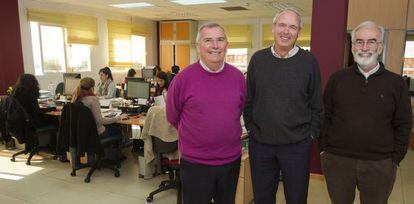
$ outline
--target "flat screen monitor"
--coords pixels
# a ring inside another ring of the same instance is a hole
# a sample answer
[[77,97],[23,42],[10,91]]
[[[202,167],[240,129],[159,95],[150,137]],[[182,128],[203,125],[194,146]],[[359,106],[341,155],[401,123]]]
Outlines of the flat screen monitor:
[[144,68],[141,70],[142,76],[142,78],[147,79],[152,79],[154,74],[154,70],[151,68]]
[[150,96],[150,83],[145,81],[143,78],[126,77],[126,98],[129,99],[146,99],[148,100]]
[[63,74],[64,84],[64,94],[67,95],[72,95],[73,92],[79,84],[81,79],[81,74],[79,73],[65,73]]

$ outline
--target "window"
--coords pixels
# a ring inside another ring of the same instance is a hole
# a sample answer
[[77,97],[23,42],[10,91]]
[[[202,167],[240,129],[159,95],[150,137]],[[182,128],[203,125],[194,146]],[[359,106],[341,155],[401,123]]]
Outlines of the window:
[[89,45],[79,44],[73,44],[68,46],[68,65],[72,70],[70,71],[75,72],[91,71],[90,55],[91,49]]
[[405,51],[404,58],[403,75],[406,75],[412,78],[414,78],[414,41],[406,41]]
[[65,64],[64,41],[63,27],[50,26],[40,25],[40,36],[42,56],[42,62],[43,72],[61,72],[65,70]]
[[42,24],[37,22],[30,22],[31,34],[33,50],[33,57],[34,61],[35,75],[42,75],[46,73],[66,72],[75,71],[91,71],[90,58],[90,46],[81,44],[71,44],[66,47],[65,38],[65,28],[60,26]]
[[142,36],[132,35],[131,38],[131,51],[132,57],[133,67],[140,69],[144,67],[146,64],[146,43],[146,38]]
[[245,72],[247,72],[247,68],[248,62],[247,63],[248,49],[246,48],[238,48],[236,49],[228,49],[226,56],[226,62],[236,67],[244,73]]
[[34,63],[35,75],[40,75],[43,73],[42,68],[41,52],[40,43],[40,36],[38,23],[34,22],[32,22],[30,23],[31,31],[32,46],[33,52],[33,57]]
[[130,67],[140,68],[146,64],[146,38],[150,32],[150,27],[143,24],[133,24],[126,22],[109,20],[107,21],[108,33],[108,63],[110,67],[123,68],[132,68]]
[[43,25],[35,22],[30,22],[32,34],[33,50],[35,66],[35,74],[41,74],[47,72],[64,72],[66,68],[65,56],[64,45],[64,31],[62,27],[56,26]]

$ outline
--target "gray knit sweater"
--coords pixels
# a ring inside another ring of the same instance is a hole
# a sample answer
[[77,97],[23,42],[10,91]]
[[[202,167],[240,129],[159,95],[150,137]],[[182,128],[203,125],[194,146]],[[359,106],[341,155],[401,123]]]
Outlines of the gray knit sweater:
[[276,58],[271,52],[271,48],[266,48],[255,53],[252,57],[248,67],[247,86],[247,96],[245,105],[244,116],[245,123],[250,135],[259,142],[276,145],[294,143],[309,137],[318,137],[321,126],[323,114],[323,106],[319,66],[314,56],[309,52],[302,49],[295,55],[289,58]]
[[113,123],[118,120],[120,120],[120,116],[115,117],[111,118],[102,117],[101,111],[100,108],[99,98],[96,96],[84,96],[86,97],[82,98],[81,102],[92,111],[93,114],[96,122],[98,135],[99,134],[102,134],[105,130],[105,129],[104,125]]

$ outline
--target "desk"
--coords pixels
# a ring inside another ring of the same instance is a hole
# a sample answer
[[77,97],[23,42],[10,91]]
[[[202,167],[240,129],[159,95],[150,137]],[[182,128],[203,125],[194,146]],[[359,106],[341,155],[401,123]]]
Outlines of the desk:
[[249,158],[247,150],[242,152],[240,171],[239,176],[236,193],[235,203],[238,204],[249,204],[253,199],[253,194],[251,176],[251,172]]
[[[146,116],[140,115],[136,116],[135,116],[128,118],[130,119],[124,120],[119,120],[114,123],[125,125],[135,125],[142,126],[144,125],[145,117]],[[58,106],[56,111],[45,112],[44,114],[52,116],[56,116],[57,117],[61,115],[61,112],[62,106]]]

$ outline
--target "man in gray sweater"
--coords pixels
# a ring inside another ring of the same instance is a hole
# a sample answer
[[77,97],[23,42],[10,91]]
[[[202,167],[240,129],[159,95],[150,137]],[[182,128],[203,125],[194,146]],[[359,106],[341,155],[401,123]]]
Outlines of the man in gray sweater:
[[248,67],[247,84],[247,96],[244,114],[245,123],[250,136],[249,147],[249,153],[251,165],[254,199],[256,204],[274,204],[280,173],[282,171],[285,196],[287,204],[305,204],[307,200],[310,164],[310,151],[313,138],[318,137],[322,121],[323,107],[319,66],[313,55],[295,45],[301,28],[301,18],[299,13],[291,7],[277,14],[274,19],[272,29],[275,42],[271,47],[256,52],[252,57]]

